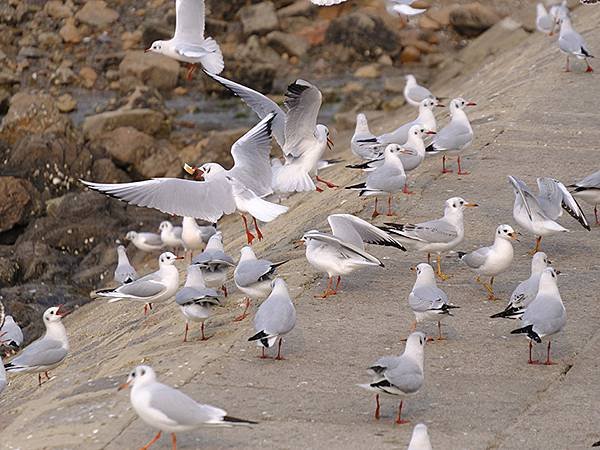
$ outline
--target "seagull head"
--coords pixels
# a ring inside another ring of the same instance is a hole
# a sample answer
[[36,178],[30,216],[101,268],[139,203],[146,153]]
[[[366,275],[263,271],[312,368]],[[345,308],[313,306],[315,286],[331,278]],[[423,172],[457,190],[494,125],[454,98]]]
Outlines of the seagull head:
[[544,252],[538,252],[533,255],[532,261],[532,267],[531,269],[532,273],[540,273],[550,265],[553,264],[552,263]]
[[218,174],[225,172],[225,170],[220,164],[216,163],[206,163],[196,169],[201,173],[203,178],[208,181],[212,177]]
[[433,269],[431,265],[427,263],[421,263],[416,266],[416,267],[410,269],[415,271],[418,278],[419,277],[430,277],[434,280],[434,273]]
[[476,106],[476,102],[468,101],[460,97],[453,99],[450,103],[450,108],[451,112],[459,109],[461,110],[468,106]]
[[151,367],[143,365],[139,365],[129,375],[126,382],[120,385],[118,388],[119,391],[123,389],[129,388],[134,386],[138,386],[156,381],[156,375],[154,371]]
[[409,74],[405,75],[406,84],[414,84],[416,83],[416,79],[413,74]]
[[145,53],[151,52],[158,53],[160,53],[159,54],[164,52],[165,45],[164,41],[160,40],[156,41],[154,41],[149,48],[145,49]]
[[499,226],[498,225],[496,232],[496,236],[507,240],[513,240],[519,242],[518,235],[518,233],[509,225],[504,224]]
[[198,181],[202,181],[204,177],[204,173],[202,169],[198,167],[190,165],[186,163],[185,163],[183,169],[196,180]]
[[159,266],[172,265],[174,265],[177,260],[182,260],[185,258],[183,257],[179,257],[174,254],[170,252],[165,252],[160,255],[159,260]]
[[240,262],[244,260],[253,259],[257,259],[255,254],[251,247],[247,245],[240,250]]
[[412,356],[418,354],[423,354],[423,350],[426,343],[426,335],[421,332],[412,332],[407,339],[405,350],[405,354],[411,355]]
[[446,106],[442,104],[437,101],[437,99],[427,98],[423,100],[422,100],[420,104],[420,110],[423,109],[433,110],[434,107],[444,107]]
[[331,150],[332,149],[334,144],[333,143],[332,139],[330,137],[330,132],[327,126],[321,124],[317,124],[316,129],[316,136],[318,140],[322,142],[326,140],[328,148]]
[[460,197],[453,197],[445,201],[445,213],[451,213],[462,212],[465,208],[478,207],[478,204],[467,201]]
[[164,221],[160,223],[159,228],[160,231],[169,230],[173,228],[173,225],[168,221]]
[[45,323],[51,323],[58,322],[64,317],[69,314],[64,308],[62,304],[58,306],[49,308],[44,312],[43,319]]
[[557,276],[560,272],[556,271],[553,267],[547,267],[542,273],[540,277],[539,288],[539,292],[550,291],[557,289]]
[[130,232],[127,232],[125,239],[131,241],[135,240],[137,236],[137,232],[133,231],[128,231]]

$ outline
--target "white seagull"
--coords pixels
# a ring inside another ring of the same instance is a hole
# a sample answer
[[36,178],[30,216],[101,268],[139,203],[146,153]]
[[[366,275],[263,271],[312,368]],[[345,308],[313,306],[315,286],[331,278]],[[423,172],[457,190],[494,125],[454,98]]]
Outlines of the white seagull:
[[[326,298],[337,293],[341,280],[341,275],[347,275],[362,267],[369,266],[385,266],[379,259],[365,252],[364,243],[396,247],[404,251],[404,247],[387,233],[359,218],[349,214],[334,214],[327,217],[332,231],[332,235],[315,230],[310,230],[304,234],[301,241],[306,245],[306,257],[310,265],[319,271],[328,273],[328,285],[320,298]],[[337,276],[337,281],[334,288],[332,279]]]
[[187,395],[178,390],[159,382],[153,369],[149,366],[139,365],[129,375],[126,383],[119,386],[119,390],[131,388],[130,397],[131,404],[140,419],[152,427],[159,430],[158,434],[142,448],[146,449],[159,440],[163,432],[171,433],[173,449],[176,449],[176,433],[196,429],[202,427],[229,427],[238,425],[249,426],[257,423],[229,416],[226,411],[210,405],[198,403]]
[[580,199],[589,204],[594,206],[594,212],[596,224],[600,225],[597,205],[600,204],[600,171],[597,171],[581,180],[568,187],[574,188],[571,192],[573,197]]
[[242,216],[248,242],[252,242],[254,235],[249,231],[244,213],[249,213],[254,219],[255,230],[259,228],[256,219],[266,222],[270,222],[287,211],[287,207],[265,201],[261,198],[272,194],[271,181],[272,176],[269,156],[271,147],[271,124],[274,118],[274,114],[268,114],[264,119],[234,143],[231,150],[235,166],[227,170],[217,163],[206,163],[199,167],[185,166],[186,171],[202,181],[173,178],[158,178],[137,182],[109,184],[81,181],[89,188],[138,206],[153,208],[169,214],[199,218],[214,223],[225,214],[232,214],[238,209]]
[[362,113],[358,113],[356,119],[355,131],[351,139],[351,150],[353,154],[364,160],[371,160],[377,158],[381,155],[381,152],[377,137],[370,132],[366,115]]
[[136,248],[142,251],[147,252],[152,252],[161,250],[164,246],[161,238],[159,234],[148,232],[143,232],[129,231],[126,235],[126,239],[132,242]]
[[15,322],[14,318],[10,315],[4,315],[4,323],[0,318],[0,337],[2,341],[0,344],[0,347],[5,346],[9,347],[12,351],[16,351],[21,347],[24,338],[23,333],[19,325]]
[[15,356],[3,365],[7,373],[38,373],[38,385],[42,386],[42,378],[41,374],[45,373],[46,379],[50,379],[48,372],[57,367],[63,362],[67,355],[69,350],[69,345],[66,330],[61,320],[69,313],[65,310],[61,304],[57,307],[52,307],[47,309],[43,315],[43,319],[46,330],[42,336],[27,346]]
[[[424,360],[424,348],[426,341],[426,336],[420,332],[414,332],[408,337],[404,353],[400,356],[388,356],[380,358],[369,368],[369,372],[373,377],[372,383],[358,385],[362,388],[376,392],[376,404],[375,419],[379,419],[380,413],[379,393],[404,397],[415,395],[421,388],[424,382],[423,364]],[[396,423],[401,424],[408,423],[401,418],[403,399],[399,405]]]
[[229,296],[225,284],[227,279],[227,275],[230,268],[235,266],[233,258],[224,252],[223,239],[221,230],[211,236],[203,252],[196,256],[192,260],[192,264],[198,265],[202,271],[204,281],[209,288],[221,288],[225,297]]
[[569,60],[570,56],[585,60],[587,67],[585,72],[593,72],[593,68],[589,64],[588,59],[593,57],[590,52],[584,39],[573,27],[569,16],[560,17],[560,32],[558,42],[560,50],[562,53],[566,54],[566,71],[569,72],[570,68]]
[[413,429],[412,437],[407,450],[432,450],[432,446],[429,438],[427,426],[422,423],[418,423]]
[[117,283],[121,284],[125,284],[130,283],[135,280],[139,278],[136,270],[131,264],[129,260],[127,255],[125,246],[119,245],[117,249],[118,262],[114,272],[114,279]]
[[176,0],[176,24],[175,33],[172,39],[164,41],[160,40],[153,42],[146,52],[158,53],[188,64],[187,77],[189,81],[196,68],[196,64],[200,63],[207,72],[214,73],[219,73],[224,69],[223,55],[217,42],[211,37],[204,37],[205,25],[205,0]]
[[182,232],[183,230],[181,226],[175,226],[169,221],[164,221],[160,223],[159,228],[161,239],[164,245],[165,246],[170,248],[175,251],[176,250],[185,247],[184,243],[182,239]]
[[[191,253],[202,249],[207,243],[211,236],[215,234],[216,230],[216,224],[203,225],[199,225],[193,217],[183,217],[181,238],[186,249]],[[257,234],[260,241],[262,238],[262,234]],[[258,227],[256,232],[258,233]]]
[[556,19],[553,15],[548,12],[542,3],[538,3],[536,7],[536,26],[539,31],[552,37],[556,24]]
[[421,102],[426,99],[430,99],[437,103],[437,99],[428,89],[423,86],[419,85],[415,78],[413,74],[409,74],[405,76],[406,83],[403,92],[405,98],[407,102],[411,105],[416,107],[420,106]]
[[[387,12],[391,15],[398,15],[411,16],[420,14],[426,11],[426,9],[420,9],[414,8],[410,6],[416,0],[385,0],[386,8]],[[319,6],[330,6],[340,4],[347,0],[311,0],[311,4],[312,3]]]

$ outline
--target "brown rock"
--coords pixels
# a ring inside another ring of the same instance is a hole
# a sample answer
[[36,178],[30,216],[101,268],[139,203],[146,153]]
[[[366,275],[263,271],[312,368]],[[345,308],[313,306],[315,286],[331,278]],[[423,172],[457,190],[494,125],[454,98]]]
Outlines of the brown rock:
[[156,150],[156,143],[153,137],[132,127],[121,127],[106,133],[98,137],[97,142],[111,157],[115,161],[120,165],[136,165]]
[[76,109],[77,103],[75,99],[69,94],[63,94],[56,100],[56,105],[60,112],[67,113],[72,111]]
[[352,48],[356,52],[363,54],[371,54],[375,55],[378,48],[388,52],[395,50],[397,43],[397,37],[384,23],[379,17],[373,16],[360,12],[356,12],[348,15],[343,15],[332,21],[327,29],[325,38],[326,42],[333,44],[342,44],[346,47]]
[[80,69],[79,76],[81,80],[84,87],[89,88],[93,87],[98,77],[97,73],[91,67],[85,66]]
[[481,3],[476,2],[464,5],[458,5],[453,8],[450,13],[450,23],[457,32],[463,36],[472,37],[477,36],[495,24],[500,21],[500,17],[496,11],[490,7],[482,5]]
[[453,8],[453,6],[449,6],[447,7],[435,7],[431,8],[426,12],[426,16],[430,18],[438,23],[442,26],[448,26],[450,23],[450,12]]
[[34,206],[34,201],[35,189],[29,181],[11,176],[0,176],[0,196],[3,200],[0,204],[0,233],[12,229],[15,225],[24,224]]
[[294,16],[308,16],[311,9],[311,3],[304,0],[296,0],[296,1],[278,10],[277,14],[280,18],[284,18]]
[[279,22],[273,2],[269,1],[248,5],[241,8],[238,13],[243,27],[243,31],[246,35],[255,34],[263,34],[273,30],[279,28]]
[[44,10],[48,15],[54,19],[62,19],[66,18],[71,17],[72,13],[71,8],[63,3],[62,1],[58,0],[49,0],[44,6]]
[[380,74],[380,69],[378,64],[369,64],[364,66],[360,67],[354,72],[354,76],[360,78],[377,78]]
[[77,13],[75,17],[82,23],[99,28],[106,28],[119,18],[119,13],[116,11],[107,7],[106,2],[102,0],[87,0],[84,5]]
[[421,53],[417,47],[410,45],[402,49],[402,51],[400,57],[401,62],[403,63],[407,63],[416,62],[420,60],[420,57]]
[[422,15],[419,20],[419,27],[423,29],[432,30],[437,30],[441,29],[441,24],[436,21],[433,19],[425,15]]
[[89,139],[94,139],[106,132],[121,127],[132,127],[148,134],[153,134],[159,131],[163,127],[165,118],[162,113],[149,109],[139,108],[137,109],[123,109],[101,113],[96,115],[86,117],[82,126],[85,136]]
[[92,166],[90,179],[91,179],[97,182],[106,183],[111,183],[126,182],[130,181],[129,176],[122,170],[117,167],[110,158],[101,158],[94,161]]
[[119,72],[122,86],[125,79],[134,79],[133,83],[141,83],[157,89],[166,90],[173,89],[177,84],[179,73],[179,62],[165,56],[153,53],[147,54],[142,51],[129,51],[119,65]]
[[77,43],[81,42],[82,38],[79,29],[75,24],[75,20],[72,18],[68,18],[66,21],[64,26],[60,29],[59,34],[62,38],[65,43]]
[[266,37],[268,44],[280,53],[286,53],[291,56],[301,57],[307,52],[310,47],[308,40],[301,36],[279,31],[271,31]]

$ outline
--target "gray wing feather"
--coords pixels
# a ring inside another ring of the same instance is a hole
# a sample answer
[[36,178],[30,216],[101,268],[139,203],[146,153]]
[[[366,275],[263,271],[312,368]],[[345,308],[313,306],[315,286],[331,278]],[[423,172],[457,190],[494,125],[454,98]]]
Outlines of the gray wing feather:
[[200,44],[204,41],[205,19],[205,0],[176,0],[176,26],[174,39],[196,44]]
[[482,266],[485,262],[490,251],[490,247],[483,247],[465,255],[462,257],[462,261],[466,263],[470,267],[476,269]]
[[423,242],[432,243],[447,243],[452,241],[458,237],[458,230],[448,222],[442,219],[438,219],[418,224],[407,224],[403,225],[402,230],[395,230],[396,233],[407,238]]
[[219,299],[220,295],[214,290],[209,288],[204,288],[200,289],[187,286],[185,286],[179,290],[175,296],[175,300],[178,305],[184,305],[191,302],[204,303],[208,303],[216,305],[220,303]]
[[415,393],[421,388],[424,380],[423,372],[415,361],[410,358],[400,356],[398,365],[392,369],[385,372],[384,377],[393,385],[404,393],[408,394]]
[[408,90],[408,96],[413,100],[419,102],[427,98],[435,99],[434,95],[425,87],[418,85],[416,85]]
[[333,214],[328,217],[328,221],[332,230],[333,235],[342,241],[351,244],[356,247],[364,250],[364,242],[371,244],[393,246],[404,250],[403,246],[395,240],[386,232],[355,216],[348,214]]
[[67,350],[65,349],[60,341],[47,338],[40,338],[39,340],[35,341],[28,346],[19,354],[9,362],[15,366],[30,367],[37,366],[46,366],[55,364],[63,360],[67,354]]
[[291,301],[288,296],[279,298],[272,294],[259,308],[254,320],[255,329],[258,331],[264,331],[270,335],[278,335],[285,334],[292,330],[296,322],[296,311]]
[[574,184],[577,187],[600,188],[600,170],[592,174],[587,176],[580,181]]
[[548,218],[555,220],[559,218],[562,214],[562,207],[561,209],[563,195],[555,180],[546,177],[537,178],[537,182],[539,190],[539,194],[537,199],[540,206]]
[[161,293],[166,290],[166,286],[156,281],[139,279],[139,280],[133,282],[122,286],[116,289],[115,292],[129,296],[141,298],[147,298],[155,296]]
[[411,294],[409,296],[409,304],[414,311],[419,312],[424,312],[430,310],[434,310],[441,309],[442,305],[447,304],[448,300],[447,295],[440,289],[434,286],[421,286],[412,290]]
[[298,80],[289,86],[286,95],[285,105],[288,109],[285,124],[285,142],[284,153],[288,156],[299,157],[306,149],[301,144],[307,138],[314,138],[318,114],[321,106],[322,98],[321,92],[313,85],[303,80]]
[[381,266],[383,265],[379,259],[371,255],[362,249],[350,243],[347,243],[334,236],[318,232],[307,232],[305,236],[325,243],[338,249],[342,252],[346,252],[362,259]]
[[260,259],[256,260],[249,260],[239,263],[234,272],[234,277],[235,283],[241,286],[248,286],[258,281],[262,277],[269,273],[272,269],[272,262],[264,259]]
[[546,335],[555,333],[561,330],[566,321],[566,315],[564,307],[558,299],[552,296],[542,296],[538,295],[525,311],[522,320],[524,326],[533,325],[535,333]]

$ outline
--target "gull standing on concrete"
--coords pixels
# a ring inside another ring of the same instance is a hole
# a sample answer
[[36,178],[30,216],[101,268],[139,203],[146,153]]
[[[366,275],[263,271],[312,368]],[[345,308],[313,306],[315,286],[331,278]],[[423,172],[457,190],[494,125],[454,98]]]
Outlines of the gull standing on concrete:
[[[381,393],[403,397],[415,395],[419,391],[423,384],[424,380],[423,363],[424,357],[424,346],[426,342],[426,336],[420,332],[414,332],[408,337],[404,353],[400,356],[388,356],[380,358],[374,365],[369,368],[369,372],[373,377],[373,382],[366,384],[360,384],[359,386],[365,389],[376,392],[376,402],[375,419],[380,419],[380,409],[379,394]],[[403,400],[401,400],[399,405],[396,423],[399,424],[409,423],[401,419],[401,415],[403,404]]]
[[469,253],[458,252],[459,258],[472,270],[477,274],[476,282],[480,282],[480,276],[487,276],[491,277],[489,284],[481,283],[487,291],[489,300],[496,300],[497,298],[494,294],[493,286],[494,278],[508,269],[512,263],[514,254],[512,241],[518,241],[517,234],[509,225],[504,224],[497,227],[493,246],[483,247]]
[[184,259],[183,257],[178,257],[170,252],[165,252],[160,255],[159,260],[159,270],[144,276],[132,282],[113,289],[104,289],[96,291],[91,294],[91,298],[108,298],[110,303],[122,300],[136,301],[144,303],[144,314],[147,314],[148,308],[152,310],[152,304],[166,301],[175,294],[179,285],[179,271],[175,265],[176,261]]
[[429,438],[427,426],[423,423],[419,423],[414,427],[410,443],[407,450],[432,450],[432,446]]
[[4,364],[4,367],[8,373],[37,373],[39,387],[42,383],[41,373],[45,373],[46,379],[50,379],[48,372],[57,367],[63,362],[67,355],[69,350],[69,345],[66,330],[61,321],[68,313],[64,310],[62,304],[57,307],[52,307],[47,309],[43,315],[43,319],[46,330],[44,335],[24,348],[21,352]]
[[569,187],[574,189],[571,193],[573,197],[580,199],[589,204],[594,206],[594,212],[596,224],[600,226],[600,221],[598,215],[598,210],[597,205],[600,204],[600,170],[569,186]]
[[161,250],[164,246],[161,238],[159,234],[148,232],[143,232],[129,231],[126,235],[126,239],[132,242],[136,248],[142,251],[147,252],[152,252]]
[[219,294],[214,290],[206,287],[204,281],[201,267],[197,265],[193,264],[187,267],[187,276],[184,286],[176,293],[175,298],[176,302],[180,307],[182,313],[186,320],[184,337],[183,342],[187,342],[187,338],[190,321],[201,323],[201,341],[208,340],[204,332],[205,326],[205,321],[210,317],[211,313],[212,307],[220,304]]
[[536,244],[532,254],[539,251],[542,238],[556,233],[570,231],[554,221],[562,215],[563,208],[585,228],[590,232],[590,227],[584,214],[577,202],[560,181],[546,177],[536,179],[540,193],[536,196],[523,181],[513,176],[508,176],[509,181],[515,190],[515,200],[513,208],[513,217],[520,226],[536,236]]
[[437,102],[437,98],[426,88],[418,84],[414,75],[410,74],[405,75],[406,83],[403,92],[405,100],[411,105],[418,107],[422,101],[426,99],[430,99]]
[[172,39],[155,41],[146,51],[158,53],[188,64],[187,80],[190,80],[196,68],[196,64],[200,63],[206,71],[213,73],[219,73],[224,69],[223,55],[217,42],[211,37],[204,37],[205,27],[205,0],[176,0],[176,24],[175,33]]
[[402,162],[399,156],[401,152],[405,151],[399,144],[389,144],[384,152],[384,163],[368,173],[366,182],[361,183],[349,186],[345,189],[355,190],[359,190],[359,196],[375,196],[375,203],[372,218],[379,216],[378,207],[378,196],[388,194],[388,207],[387,216],[393,216],[392,205],[393,195],[401,191],[406,185],[406,176]]
[[464,224],[463,213],[466,208],[477,207],[477,204],[468,202],[460,197],[453,197],[445,201],[444,217],[438,219],[416,224],[404,224],[386,223],[378,228],[385,231],[409,249],[427,253],[429,263],[431,259],[431,253],[437,253],[437,266],[436,275],[443,280],[449,279],[447,275],[442,272],[441,265],[441,255],[456,248],[464,239]]
[[172,249],[170,250],[176,251],[176,250],[184,247],[184,243],[182,239],[182,234],[183,228],[180,226],[175,226],[169,221],[163,221],[159,226],[160,234],[163,245]]
[[[435,153],[442,152],[459,152],[468,147],[472,143],[473,137],[473,131],[468,118],[463,109],[467,106],[476,106],[476,103],[459,98],[454,98],[449,105],[451,119],[449,123],[437,133],[432,143],[426,148],[427,152]],[[459,155],[457,159],[458,168],[457,175],[466,175],[469,173],[462,170]],[[453,171],[446,168],[446,155],[444,154],[442,159],[443,165],[442,173],[449,173]]]
[[267,114],[263,120],[234,143],[231,150],[235,166],[228,170],[216,163],[206,163],[199,167],[184,166],[185,170],[197,179],[191,180],[172,178],[156,178],[139,182],[109,184],[81,181],[89,188],[138,206],[157,209],[165,213],[203,219],[213,223],[226,214],[231,214],[238,210],[241,214],[248,242],[252,242],[254,235],[249,231],[244,213],[249,213],[254,219],[255,230],[259,231],[256,219],[266,222],[270,222],[287,211],[287,207],[268,202],[261,198],[273,193],[271,186],[272,175],[270,161],[271,137],[271,124],[274,118],[274,114]]
[[585,72],[594,72],[588,61],[588,58],[593,58],[584,39],[573,27],[570,18],[567,16],[560,18],[560,32],[558,42],[560,50],[562,53],[566,54],[566,71],[569,72],[570,68],[569,60],[570,56],[585,60],[587,67]]
[[131,405],[141,419],[150,426],[159,430],[158,434],[142,448],[147,450],[152,444],[159,440],[163,432],[171,433],[173,450],[176,449],[176,433],[208,426],[227,427],[239,425],[249,426],[257,423],[229,416],[226,411],[216,407],[199,403],[180,391],[159,382],[153,369],[149,366],[139,365],[129,375],[126,383],[119,386],[119,390],[131,388],[130,397]]
[[276,360],[286,359],[281,356],[281,349],[283,336],[291,331],[294,327],[296,323],[296,311],[288,291],[287,285],[284,280],[280,278],[275,278],[272,283],[272,290],[270,295],[259,307],[254,319],[254,326],[257,333],[248,339],[248,341],[257,341],[257,345],[262,346],[262,351],[261,358],[266,358],[265,352],[265,348],[271,348],[278,340],[278,348]]
[[544,252],[538,252],[532,257],[531,268],[531,274],[529,278],[523,281],[515,288],[507,305],[504,311],[490,316],[492,318],[504,318],[515,319],[520,318],[527,307],[534,300],[538,293],[540,277],[542,273],[551,263],[547,256]]
[[542,3],[538,3],[536,7],[536,26],[539,31],[552,37],[556,24],[556,19],[553,15],[548,12]]
[[121,245],[118,245],[117,250],[118,261],[114,273],[114,279],[117,283],[122,284],[127,284],[132,282],[139,278],[136,270],[131,264],[129,260],[127,255],[125,246]]
[[[195,251],[201,250],[207,243],[211,236],[215,234],[216,230],[216,224],[199,225],[193,217],[183,217],[182,230],[181,238],[186,249],[191,255]],[[258,239],[262,241],[262,233],[259,232],[257,227]]]
[[[536,364],[539,362],[532,359],[532,342],[541,343],[544,336],[551,336],[561,331],[566,323],[566,312],[557,285],[557,275],[553,268],[546,268],[543,272],[540,278],[538,294],[525,311],[521,319],[523,327],[512,331],[511,334],[526,334],[529,341],[529,364]],[[550,360],[551,341],[549,338],[547,348],[547,358],[544,364],[548,365],[555,364]]]
[[353,154],[364,160],[370,160],[375,159],[381,156],[380,146],[376,136],[372,134],[369,128],[367,118],[365,114],[359,113],[356,118],[356,122],[355,131],[351,139],[351,150]]
[[[365,251],[364,243],[396,247],[404,251],[404,247],[387,233],[359,218],[349,214],[333,214],[327,218],[333,234],[323,233],[317,230],[310,230],[303,235],[302,240],[306,246],[306,257],[310,265],[319,271],[328,273],[328,283],[326,289],[319,298],[326,298],[337,293],[341,280],[341,275],[347,275],[362,267],[369,266],[377,266],[384,267],[383,263],[378,259]],[[337,276],[335,288],[333,286],[333,279]]]
[[245,308],[242,314],[234,319],[234,321],[240,321],[247,317],[247,312],[250,306],[252,299],[259,300],[267,297],[271,291],[271,284],[272,276],[278,267],[289,261],[287,260],[275,263],[265,259],[258,259],[251,247],[246,246],[241,249],[240,259],[234,271],[234,281],[237,287],[246,295],[245,300]]
[[235,266],[233,258],[224,252],[223,239],[221,231],[217,231],[214,235],[211,236],[203,252],[192,259],[192,264],[197,265],[201,268],[204,281],[208,287],[222,290],[225,297],[229,296],[225,284],[227,279],[227,275],[230,268]]
[[412,331],[416,330],[417,324],[423,321],[432,321],[437,322],[438,328],[438,340],[444,340],[441,330],[441,321],[447,317],[452,315],[450,310],[458,307],[448,303],[448,298],[446,293],[437,287],[435,278],[435,274],[430,264],[422,263],[410,269],[416,271],[416,281],[408,297],[409,305],[415,315],[415,320],[412,326]]
[[0,347],[4,346],[9,347],[11,351],[17,351],[21,347],[24,338],[23,333],[19,325],[15,322],[14,318],[10,315],[5,315],[4,318],[3,325],[0,319],[0,337],[2,341],[0,343]]

